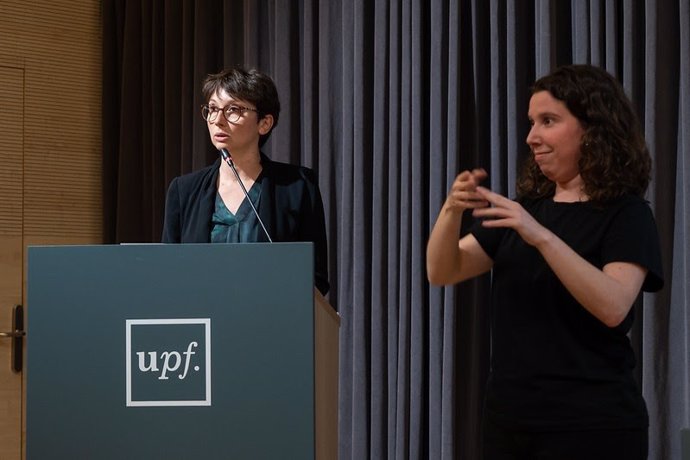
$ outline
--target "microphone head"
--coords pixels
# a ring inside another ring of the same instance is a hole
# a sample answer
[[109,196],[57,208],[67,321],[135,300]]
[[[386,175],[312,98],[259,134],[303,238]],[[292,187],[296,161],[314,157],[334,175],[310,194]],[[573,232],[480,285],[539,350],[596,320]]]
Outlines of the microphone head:
[[219,151],[223,160],[227,161],[232,158],[231,157],[229,153],[225,148],[221,148]]

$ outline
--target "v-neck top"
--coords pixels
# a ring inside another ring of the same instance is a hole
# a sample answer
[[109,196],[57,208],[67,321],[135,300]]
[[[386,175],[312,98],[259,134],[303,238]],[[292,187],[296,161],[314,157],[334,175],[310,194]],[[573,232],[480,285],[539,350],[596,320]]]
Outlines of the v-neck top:
[[[216,193],[214,211],[212,216],[211,237],[210,239],[212,243],[236,243],[257,242],[260,229],[260,224],[246,197],[241,203],[234,215],[226,206],[219,193]],[[248,195],[255,207],[258,208],[259,203],[261,196],[261,185],[262,175],[261,173],[252,186],[248,191]]]

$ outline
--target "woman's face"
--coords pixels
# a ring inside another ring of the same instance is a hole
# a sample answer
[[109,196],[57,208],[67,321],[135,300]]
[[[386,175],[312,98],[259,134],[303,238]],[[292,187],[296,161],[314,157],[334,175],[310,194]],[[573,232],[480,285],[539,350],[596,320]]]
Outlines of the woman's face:
[[550,180],[557,183],[568,183],[579,175],[578,163],[581,155],[580,148],[582,137],[585,131],[580,122],[567,108],[565,103],[555,98],[547,91],[540,91],[532,95],[530,100],[528,116],[532,126],[526,139],[536,162],[545,176]]
[[[260,136],[267,133],[272,125],[272,117],[268,115],[259,120],[255,105],[243,100],[235,99],[223,90],[219,90],[208,101],[209,107],[227,110],[228,107],[234,106],[239,108],[235,111],[239,114],[239,119],[230,124],[221,110],[217,114],[213,121],[206,121],[212,143],[219,150],[224,147],[232,154],[254,149],[258,149],[258,144]],[[255,110],[240,110],[241,107]]]

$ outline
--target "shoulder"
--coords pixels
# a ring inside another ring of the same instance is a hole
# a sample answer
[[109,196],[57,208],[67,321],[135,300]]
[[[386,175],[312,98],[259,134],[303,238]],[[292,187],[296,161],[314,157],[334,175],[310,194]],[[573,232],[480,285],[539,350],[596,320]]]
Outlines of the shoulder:
[[603,259],[605,263],[615,261],[634,262],[648,269],[648,273],[642,288],[645,291],[652,292],[660,290],[663,286],[663,275],[659,234],[651,207],[647,201],[640,197],[634,196],[625,196],[611,202],[606,208],[610,221],[606,228],[603,248],[604,254]]
[[630,237],[634,236],[645,241],[658,241],[658,233],[656,221],[651,207],[647,201],[640,197],[634,196],[624,196],[611,203],[604,211],[608,217],[610,224],[610,228],[618,232],[618,234]]
[[653,213],[648,201],[638,196],[632,195],[625,195],[609,202],[604,207],[604,212],[621,218],[651,218],[653,221]]
[[213,164],[197,170],[177,177],[178,181],[186,183],[193,182],[197,182],[210,175],[212,175],[217,171],[219,166],[220,166],[216,160]]
[[175,177],[171,182],[169,186],[169,192],[175,190],[179,193],[181,197],[198,194],[213,188],[215,189],[219,165],[219,160],[211,165],[195,171]]
[[271,160],[267,157],[262,155],[262,165],[266,176],[270,177],[273,182],[277,185],[289,186],[299,184],[311,186],[317,186],[317,176],[313,169],[303,166],[295,165]]

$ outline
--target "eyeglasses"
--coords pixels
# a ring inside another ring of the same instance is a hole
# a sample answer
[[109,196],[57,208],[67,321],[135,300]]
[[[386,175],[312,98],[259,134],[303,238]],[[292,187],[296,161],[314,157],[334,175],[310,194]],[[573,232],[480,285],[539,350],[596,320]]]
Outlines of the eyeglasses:
[[251,111],[259,113],[257,109],[250,108],[242,106],[232,105],[221,108],[205,104],[201,106],[201,114],[204,120],[208,122],[215,122],[220,112],[222,112],[226,120],[230,123],[237,123],[243,115],[245,111]]

